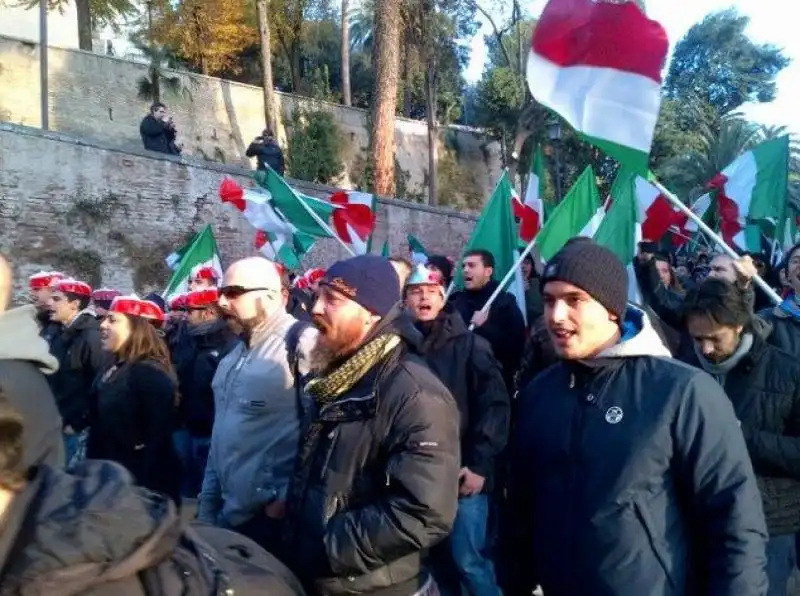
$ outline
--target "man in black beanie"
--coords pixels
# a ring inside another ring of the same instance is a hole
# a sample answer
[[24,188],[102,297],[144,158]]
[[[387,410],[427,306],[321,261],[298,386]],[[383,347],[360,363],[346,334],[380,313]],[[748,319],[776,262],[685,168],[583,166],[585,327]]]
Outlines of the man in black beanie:
[[317,406],[309,428],[301,442],[299,461],[290,491],[287,529],[294,567],[316,595],[390,594],[394,596],[432,596],[438,592],[425,565],[426,551],[450,533],[456,514],[459,484],[459,411],[452,396],[430,369],[419,352],[421,337],[400,307],[400,283],[390,260],[374,255],[363,255],[333,264],[321,281],[311,317],[320,334],[310,359],[317,376],[304,387]]
[[588,240],[569,243],[547,263],[542,278],[547,330],[561,361],[537,376],[521,393],[511,453],[510,513],[515,521],[512,540],[514,556],[513,593],[530,594],[538,582],[547,595],[595,594],[766,595],[765,553],[766,529],[758,488],[743,436],[729,400],[711,375],[673,360],[640,310],[626,306],[627,276],[625,267],[611,251]]

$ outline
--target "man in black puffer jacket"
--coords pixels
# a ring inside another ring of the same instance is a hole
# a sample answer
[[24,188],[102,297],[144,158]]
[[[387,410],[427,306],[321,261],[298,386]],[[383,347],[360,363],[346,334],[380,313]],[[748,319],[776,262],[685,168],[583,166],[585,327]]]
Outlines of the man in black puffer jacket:
[[186,294],[188,332],[192,339],[193,353],[178,371],[181,394],[179,417],[189,436],[189,445],[182,496],[196,498],[201,488],[209,451],[215,412],[214,396],[212,382],[219,363],[239,340],[229,328],[218,307],[218,289],[212,288]]
[[745,443],[729,399],[710,375],[669,358],[669,353],[639,309],[626,308],[628,285],[626,268],[612,252],[588,239],[567,245],[548,262],[542,277],[546,326],[562,361],[537,376],[521,394],[512,451],[510,507],[515,520],[515,581],[509,593],[530,595],[537,582],[547,596],[590,594],[594,596],[764,596],[767,589],[765,566],[766,527],[758,487]]
[[399,306],[399,278],[388,260],[375,255],[364,255],[334,264],[323,278],[312,314],[321,335],[310,359],[320,375],[305,386],[317,406],[301,444],[299,462],[288,500],[289,552],[293,553],[295,570],[321,595],[362,594],[405,596],[435,593],[435,586],[424,565],[427,550],[450,533],[457,509],[459,470],[459,413],[453,398],[419,355],[419,334]]
[[443,551],[436,575],[445,594],[458,594],[463,581],[470,594],[488,596],[500,594],[493,562],[487,555],[487,528],[491,506],[490,498],[495,469],[495,461],[506,445],[509,427],[509,396],[499,365],[485,339],[469,331],[458,313],[445,309],[443,280],[440,274],[418,264],[406,283],[406,308],[416,320],[416,327],[424,335],[423,352],[430,367],[450,391],[458,404],[461,423],[461,450],[462,462],[458,513],[452,535],[437,551],[449,550],[460,577],[449,578],[445,572],[449,567],[450,557]]
[[53,285],[50,300],[51,319],[64,327],[51,343],[51,351],[59,363],[58,371],[48,378],[64,423],[65,446],[68,464],[85,443],[90,411],[90,395],[95,379],[111,364],[111,356],[101,348],[100,322],[92,311],[88,310],[92,292],[89,284],[73,279],[62,279]]
[[686,361],[701,368],[717,379],[730,399],[741,425],[759,483],[770,540],[767,545],[767,572],[771,594],[785,594],[796,558],[794,534],[800,530],[800,361],[766,342],[771,330],[769,324],[751,314],[747,301],[738,287],[722,280],[708,279],[688,295],[684,307],[688,330],[694,341],[694,349]]
[[494,256],[486,250],[476,249],[467,252],[462,262],[464,289],[453,294],[450,300],[467,325],[475,324],[474,332],[483,337],[490,343],[493,353],[501,365],[504,379],[509,390],[513,388],[514,377],[519,367],[525,343],[525,320],[513,296],[503,290],[484,315],[482,309],[499,284],[493,278],[495,264]]

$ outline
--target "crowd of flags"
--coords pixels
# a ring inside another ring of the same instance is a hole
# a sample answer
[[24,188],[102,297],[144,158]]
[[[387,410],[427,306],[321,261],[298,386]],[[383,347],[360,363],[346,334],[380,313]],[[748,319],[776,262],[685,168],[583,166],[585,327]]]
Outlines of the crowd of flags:
[[[646,167],[661,102],[661,75],[669,46],[664,28],[644,14],[635,2],[598,2],[594,0],[549,0],[534,31],[527,68],[527,77],[532,96],[573,126],[580,135],[618,161],[620,166],[607,197],[600,197],[595,172],[588,166],[557,205],[545,199],[546,164],[541,145],[533,148],[523,196],[516,191],[507,171],[503,171],[464,249],[483,248],[495,255],[497,281],[516,268],[506,289],[516,296],[525,313],[523,287],[518,265],[521,250],[532,243],[534,258],[546,263],[572,236],[589,236],[614,251],[625,264],[632,265],[639,241],[669,238],[676,248],[697,240],[699,226],[676,206]],[[253,188],[245,188],[228,178],[220,184],[220,201],[232,205],[254,227],[254,249],[292,269],[303,269],[303,258],[319,239],[333,238],[352,254],[371,253],[376,220],[375,195],[356,191],[338,191],[325,201],[300,193],[271,169],[257,174]],[[797,218],[787,204],[789,137],[768,140],[742,155],[707,183],[707,192],[690,205],[692,213],[718,231],[728,246],[760,253],[765,239],[777,254],[797,241]],[[201,263],[220,268],[220,259],[210,225],[186,246],[167,258],[174,273],[165,295],[180,294],[192,268]],[[415,263],[426,262],[427,252],[418,239],[408,235],[409,255]],[[392,251],[387,241],[378,250],[387,257]],[[456,266],[454,284],[460,286],[460,268]],[[632,300],[638,289],[631,287]]]

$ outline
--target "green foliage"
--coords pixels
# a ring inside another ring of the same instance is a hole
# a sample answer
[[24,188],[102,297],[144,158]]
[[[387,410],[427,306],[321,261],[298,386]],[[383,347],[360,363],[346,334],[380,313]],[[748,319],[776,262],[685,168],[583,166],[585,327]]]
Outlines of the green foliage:
[[675,48],[664,90],[667,97],[682,101],[701,100],[713,107],[719,115],[728,114],[747,102],[771,102],[777,93],[776,77],[790,62],[781,49],[771,44],[757,44],[746,35],[749,17],[739,14],[735,8],[727,10],[710,14],[700,23],[693,26]]
[[501,36],[500,42],[495,34],[485,35],[485,42],[487,49],[489,63],[496,66],[502,66],[510,68],[514,73],[524,74],[533,30],[536,24],[536,20],[524,20],[508,26]]
[[341,155],[343,142],[340,131],[331,114],[322,110],[306,110],[298,109],[293,112],[291,119],[293,129],[289,143],[289,171],[292,178],[325,184],[329,184],[343,172],[344,166]]
[[[119,25],[138,13],[137,3],[131,0],[89,0],[89,6],[92,29],[101,29],[108,26],[116,32],[122,30]],[[48,10],[64,14],[66,7],[71,4],[71,0],[48,0]],[[21,0],[15,3],[9,3],[10,6],[16,6],[31,9],[39,6],[39,0]]]
[[80,221],[87,230],[93,230],[97,227],[108,224],[120,210],[126,217],[129,212],[128,207],[122,203],[117,195],[109,192],[98,198],[76,197],[65,216],[65,221],[71,227]]
[[459,163],[456,151],[448,149],[440,150],[437,172],[439,205],[456,209],[475,211],[480,209],[485,199],[483,190],[478,183],[473,169],[463,166]]
[[511,68],[504,66],[499,66],[486,71],[477,86],[477,93],[475,105],[475,123],[493,131],[498,134],[505,130],[511,130],[515,126],[525,99],[525,80]]
[[102,258],[97,252],[87,249],[78,250],[70,247],[62,250],[49,251],[42,255],[41,260],[52,264],[56,269],[67,272],[76,278],[84,281],[88,283],[92,286],[99,286],[102,282],[103,262]]

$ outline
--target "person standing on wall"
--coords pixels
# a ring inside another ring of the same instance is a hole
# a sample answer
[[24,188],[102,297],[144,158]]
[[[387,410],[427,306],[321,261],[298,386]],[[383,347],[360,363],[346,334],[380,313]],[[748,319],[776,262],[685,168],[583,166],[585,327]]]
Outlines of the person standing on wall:
[[256,136],[246,151],[246,157],[256,157],[257,161],[257,170],[261,171],[265,171],[268,166],[282,177],[284,176],[285,168],[285,163],[283,153],[274,136],[274,133],[269,129],[264,129],[261,136]]
[[149,114],[144,117],[140,125],[140,133],[145,150],[177,155],[181,153],[181,146],[175,142],[177,131],[171,116],[167,116],[167,107],[162,103],[156,102],[151,105]]

